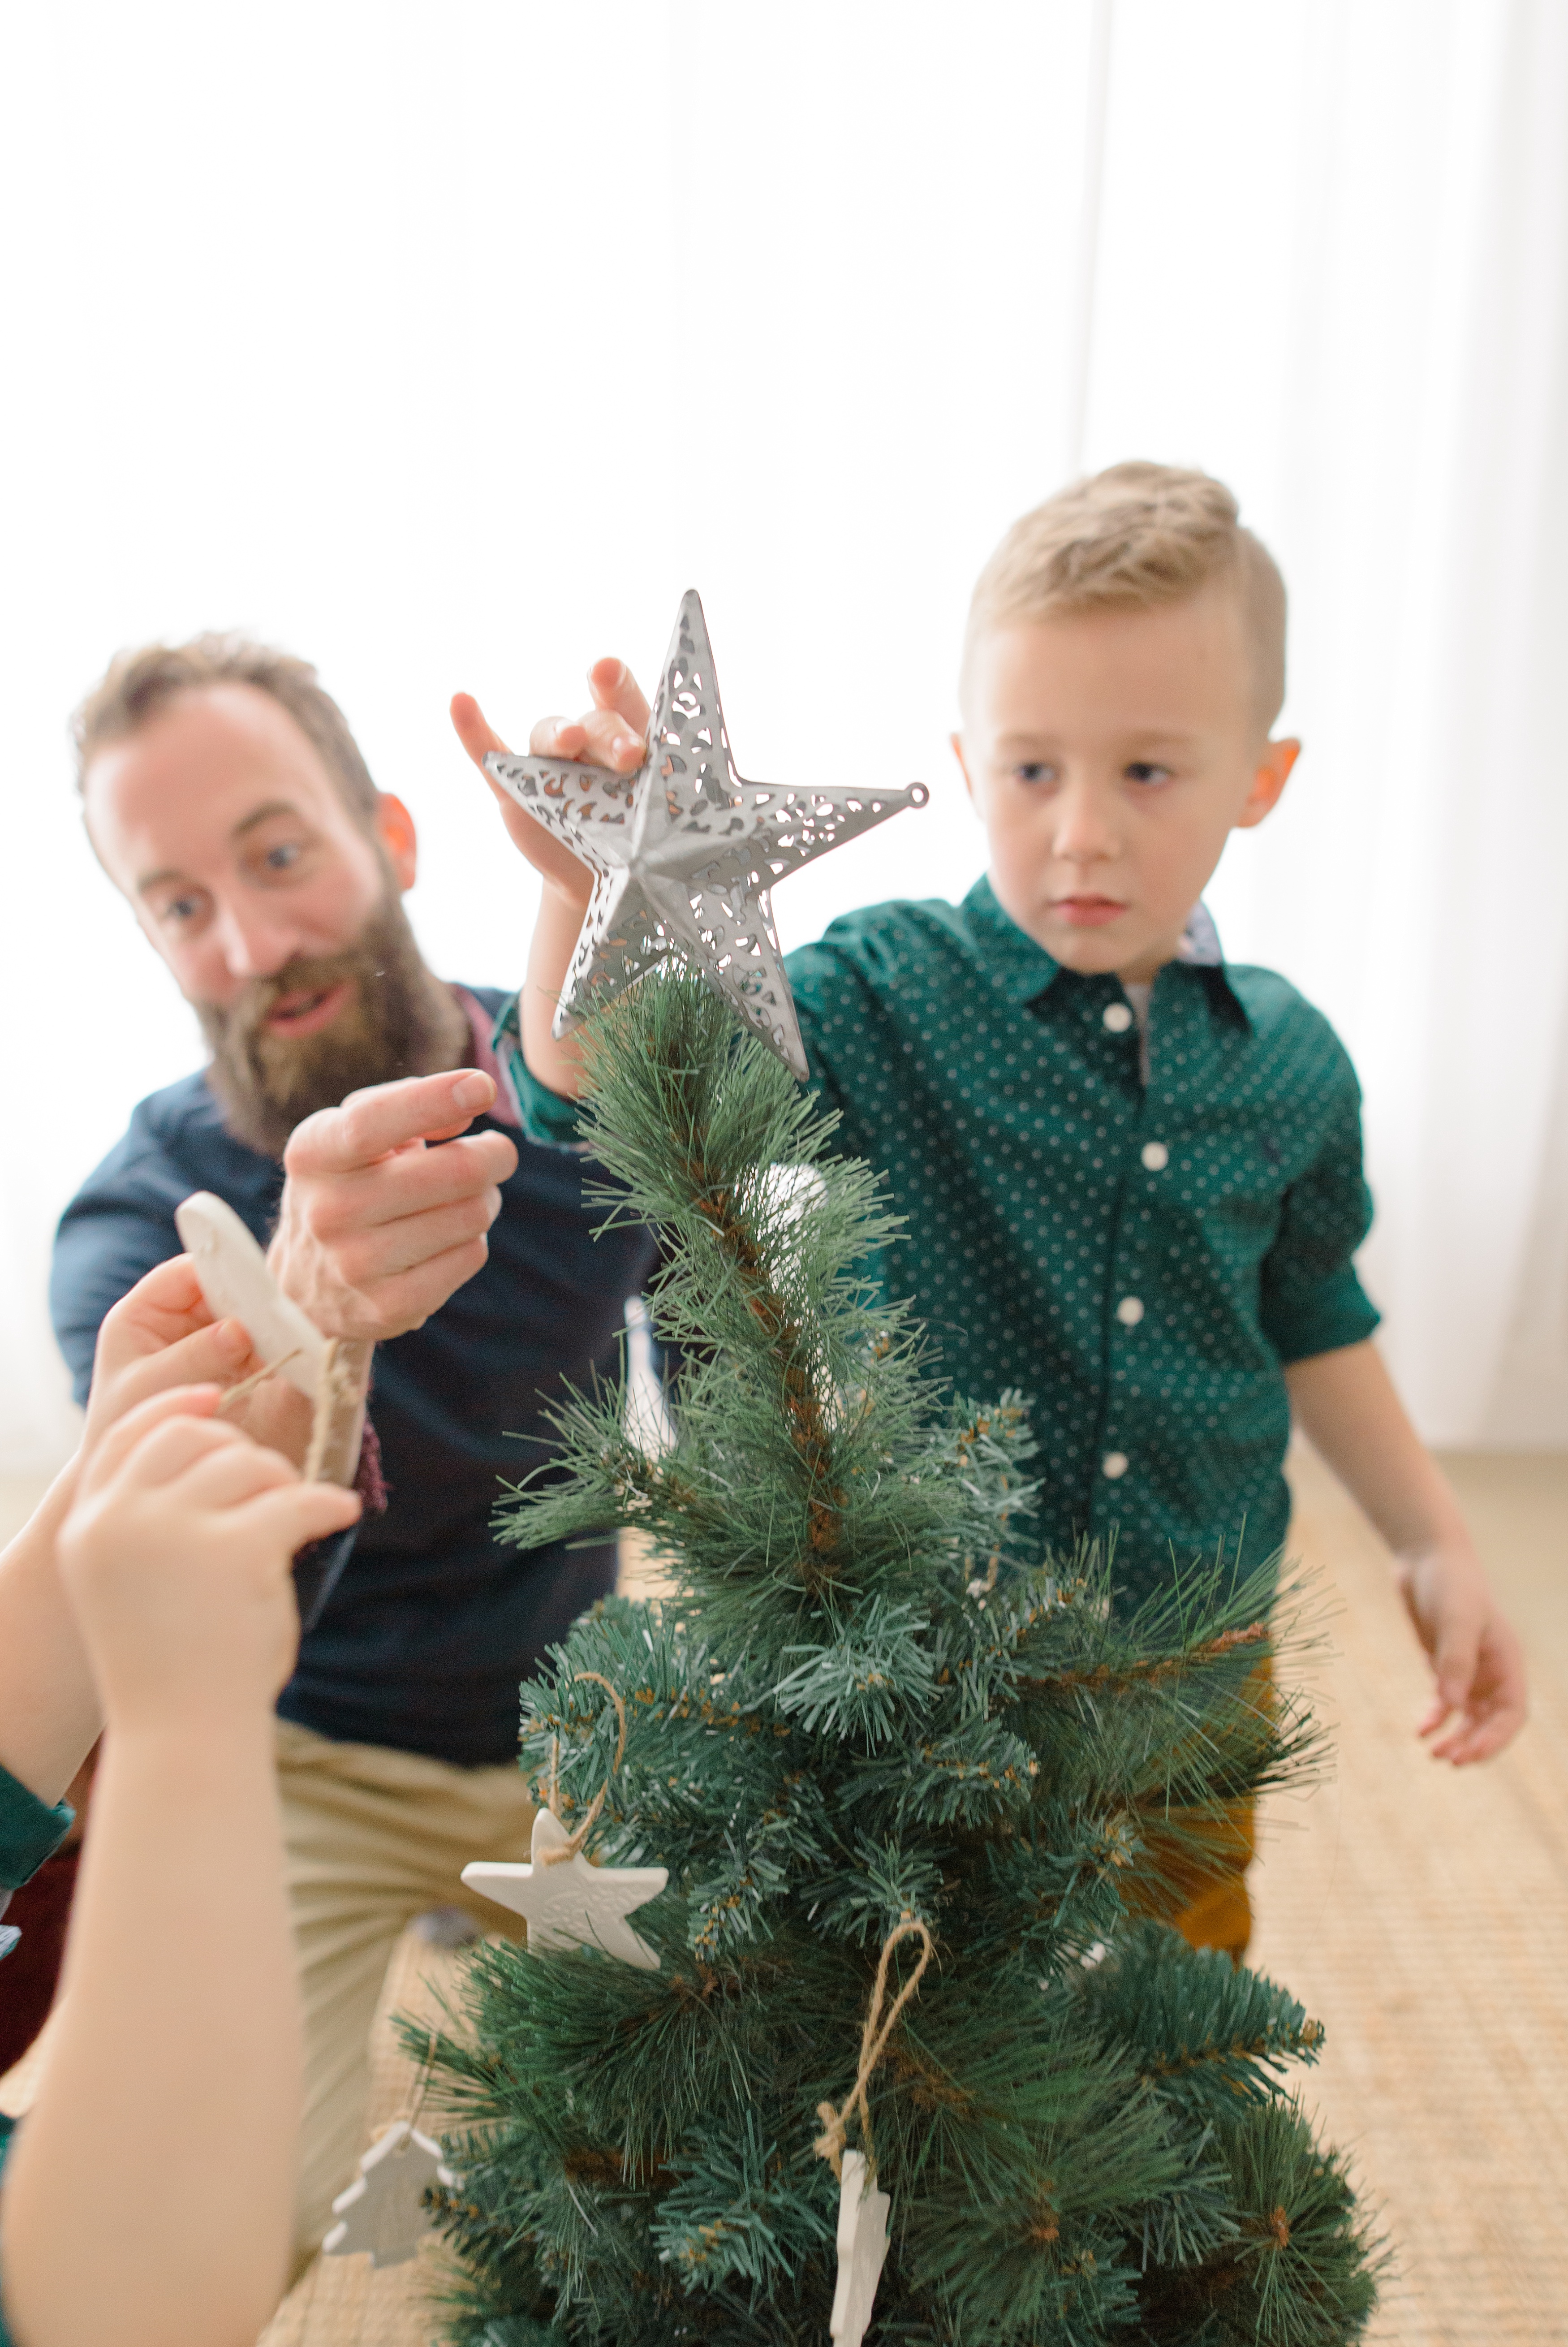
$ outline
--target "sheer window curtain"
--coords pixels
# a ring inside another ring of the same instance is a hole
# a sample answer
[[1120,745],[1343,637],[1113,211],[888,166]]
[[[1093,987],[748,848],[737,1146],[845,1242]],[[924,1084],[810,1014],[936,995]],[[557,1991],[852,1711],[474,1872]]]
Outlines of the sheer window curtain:
[[992,0],[958,14],[924,0],[733,10],[705,0],[562,9],[513,0],[275,5],[264,19],[158,0],[137,15],[89,1],[9,23],[0,159],[7,343],[0,644],[5,672],[5,1150],[0,1151],[0,1471],[33,1471],[64,1453],[72,1422],[42,1300],[53,1217],[143,1093],[196,1064],[194,1025],[79,836],[64,715],[117,644],[213,624],[251,627],[314,657],[424,842],[413,917],[438,968],[499,984],[518,975],[534,895],[446,730],[446,698],[465,684],[515,738],[540,708],[578,705],[583,664],[610,646],[651,667],[686,584],[704,592],[738,758],[756,775],[922,775],[935,800],[780,892],[785,943],[873,896],[962,893],[983,862],[946,743],[968,585],[1006,521],[1078,466],[1139,453],[1204,463],[1230,479],[1283,561],[1294,595],[1291,723],[1308,750],[1281,815],[1230,850],[1212,896],[1230,952],[1278,965],[1337,1020],[1363,1071],[1380,1219],[1367,1257],[1399,1375],[1433,1439],[1542,1444],[1568,1440],[1567,822],[1548,723],[1563,610],[1563,327],[1568,20],[1553,0]]

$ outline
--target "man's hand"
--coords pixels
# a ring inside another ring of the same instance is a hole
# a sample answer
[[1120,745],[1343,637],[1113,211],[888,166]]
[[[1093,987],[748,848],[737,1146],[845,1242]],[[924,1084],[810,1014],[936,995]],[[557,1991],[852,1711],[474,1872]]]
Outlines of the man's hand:
[[1425,1737],[1442,1737],[1430,1745],[1433,1757],[1460,1766],[1487,1758],[1504,1748],[1522,1727],[1527,1710],[1525,1669],[1520,1640],[1499,1609],[1481,1565],[1467,1542],[1440,1544],[1395,1561],[1399,1584],[1418,1635],[1430,1658],[1436,1682],[1434,1699],[1418,1731]]
[[[533,726],[529,739],[529,754],[589,763],[620,773],[630,773],[646,756],[650,705],[623,661],[606,657],[588,671],[594,706],[577,722],[559,716],[545,717]],[[591,895],[592,874],[577,856],[486,774],[511,839],[548,883],[580,909]],[[509,754],[472,696],[459,692],[451,702],[451,718],[464,747],[482,774],[487,753]]]
[[518,1156],[511,1141],[496,1131],[456,1138],[496,1098],[491,1078],[468,1069],[390,1083],[351,1094],[337,1107],[318,1112],[295,1129],[284,1155],[286,1184],[268,1263],[279,1285],[325,1336],[374,1343],[418,1327],[485,1265],[488,1232],[501,1207],[499,1184],[516,1170]]

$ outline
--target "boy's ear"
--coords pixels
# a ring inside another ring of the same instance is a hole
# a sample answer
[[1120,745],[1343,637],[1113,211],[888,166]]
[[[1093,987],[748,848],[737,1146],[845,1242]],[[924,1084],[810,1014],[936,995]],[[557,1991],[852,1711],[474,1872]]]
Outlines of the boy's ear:
[[962,733],[955,732],[949,737],[951,746],[963,775],[968,798],[979,813],[979,805],[974,780],[970,774],[965,756]]
[[1268,742],[1235,822],[1237,827],[1252,827],[1262,822],[1278,802],[1302,749],[1298,738],[1286,737]]
[[375,820],[376,833],[390,861],[400,888],[405,892],[415,885],[417,863],[417,842],[414,820],[403,802],[393,794],[382,793],[377,795]]

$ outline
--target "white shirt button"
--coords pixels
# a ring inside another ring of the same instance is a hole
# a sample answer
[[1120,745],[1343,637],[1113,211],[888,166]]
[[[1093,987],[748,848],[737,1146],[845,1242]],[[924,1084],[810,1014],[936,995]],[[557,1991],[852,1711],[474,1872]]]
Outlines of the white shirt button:
[[1153,1141],[1144,1144],[1141,1153],[1142,1164],[1150,1172],[1158,1172],[1165,1169],[1168,1164],[1170,1153],[1167,1145],[1161,1142]]
[[1121,1299],[1116,1307],[1115,1316],[1119,1322],[1129,1327],[1136,1326],[1144,1317],[1145,1307],[1142,1299],[1134,1296],[1127,1296]]
[[1112,1033],[1122,1033],[1126,1031],[1133,1023],[1133,1013],[1130,1006],[1124,1001],[1112,1001],[1107,1005],[1102,1014],[1102,1024]]
[[1105,1454],[1102,1463],[1102,1472],[1109,1480],[1118,1480],[1127,1472],[1130,1462],[1127,1455],[1120,1451],[1113,1450]]

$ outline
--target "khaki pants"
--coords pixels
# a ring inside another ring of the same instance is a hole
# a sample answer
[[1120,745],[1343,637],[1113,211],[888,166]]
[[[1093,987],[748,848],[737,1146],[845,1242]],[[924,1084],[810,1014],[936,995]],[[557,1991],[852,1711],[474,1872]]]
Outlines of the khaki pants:
[[301,1972],[306,2040],[306,2096],[293,2272],[302,2270],[331,2223],[331,2200],[354,2180],[366,2141],[369,2034],[394,1946],[412,1918],[438,1905],[462,1907],[487,1932],[522,1932],[521,1922],[464,1889],[460,1869],[472,1860],[527,1861],[534,1809],[516,1766],[467,1769],[403,1751],[329,1740],[282,1719],[277,1724],[277,1756],[292,1910]]
[[1235,1805],[1209,1826],[1205,1836],[1217,1870],[1204,1874],[1194,1869],[1172,1868],[1188,1901],[1170,1921],[1192,1947],[1222,1949],[1238,1967],[1245,1961],[1254,1922],[1245,1873],[1255,1853],[1255,1806],[1250,1803]]

